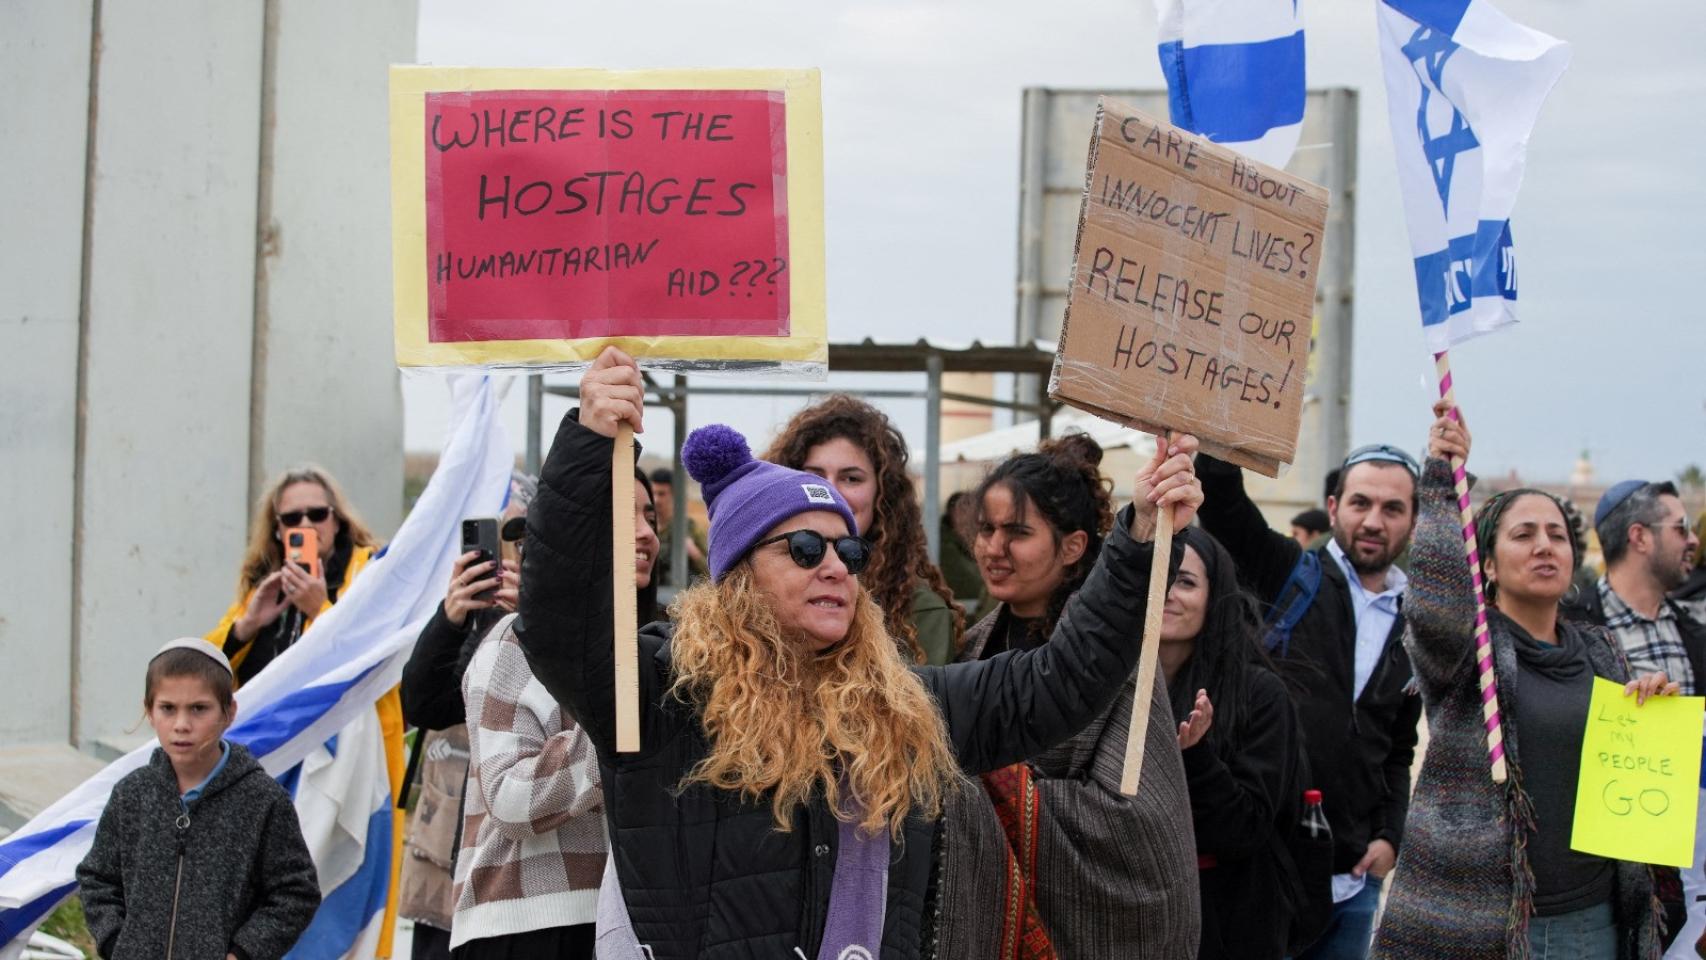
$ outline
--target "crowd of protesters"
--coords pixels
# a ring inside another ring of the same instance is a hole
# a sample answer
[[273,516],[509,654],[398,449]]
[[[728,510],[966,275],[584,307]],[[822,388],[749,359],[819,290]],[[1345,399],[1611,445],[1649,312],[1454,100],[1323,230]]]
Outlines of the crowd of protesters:
[[[621,424],[643,425],[643,383],[633,360],[611,348],[588,370],[537,479],[516,474],[503,510],[501,556],[462,553],[395,689],[376,704],[393,798],[414,800],[399,829],[386,922],[412,920],[414,958],[1165,958],[1657,957],[1682,925],[1677,871],[1579,853],[1569,844],[1580,753],[1593,678],[1617,680],[1637,702],[1706,687],[1706,579],[1694,566],[1700,544],[1674,485],[1633,480],[1610,486],[1592,515],[1605,573],[1583,572],[1587,522],[1566,502],[1533,488],[1498,492],[1477,513],[1480,570],[1466,563],[1454,471],[1471,458],[1471,434],[1456,411],[1438,405],[1421,460],[1390,443],[1355,449],[1326,480],[1325,504],[1274,530],[1245,490],[1242,471],[1172,434],[1131,480],[1132,502],[1116,503],[1095,441],[1073,434],[1009,458],[947,503],[934,564],[900,431],[868,402],[836,394],[795,414],[760,457],[728,427],[698,429],[676,454],[704,493],[708,531],[678,512],[670,472],[635,472],[637,636],[614,636],[610,448]],[[283,956],[311,919],[319,894],[289,799],[240,745],[225,740],[239,690],[347,592],[379,545],[324,470],[284,474],[258,502],[233,606],[205,639],[173,641],[149,663],[144,708],[162,743],[153,763],[118,783],[78,879],[102,956]],[[1138,794],[1121,793],[1159,511],[1175,524]],[[1491,779],[1475,659],[1475,575],[1483,581],[1509,779]],[[641,749],[616,751],[614,644],[638,645]],[[691,585],[659,609],[674,524],[683,524]],[[182,922],[170,888],[172,854],[195,863],[196,921]],[[1428,739],[1415,789],[1410,781],[1424,714]],[[404,728],[419,731],[405,763]]]

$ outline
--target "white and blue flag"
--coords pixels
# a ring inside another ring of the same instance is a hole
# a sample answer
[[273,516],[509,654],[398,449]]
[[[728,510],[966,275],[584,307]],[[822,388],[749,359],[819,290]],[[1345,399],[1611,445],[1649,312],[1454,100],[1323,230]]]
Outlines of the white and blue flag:
[[[241,710],[227,738],[245,744],[266,770],[291,790],[325,900],[292,957],[372,957],[389,891],[393,808],[375,702],[396,684],[416,638],[442,599],[457,550],[462,517],[498,514],[508,494],[514,453],[498,419],[499,385],[486,375],[452,379],[453,422],[436,471],[395,537],[332,609],[315,619],[301,639],[237,692]],[[152,743],[116,760],[0,843],[0,958],[18,957],[31,932],[60,901],[75,891],[74,869],[87,853],[111,788],[123,776],[145,764],[154,747]]]
[[1290,159],[1299,139],[1305,104],[1305,58],[1304,35],[1297,0],[1156,0],[1159,23],[1159,60],[1168,85],[1171,122],[1273,167],[1283,168]]
[[393,842],[393,802],[390,792],[385,743],[376,712],[370,709],[359,712],[333,739],[318,747],[283,780],[292,792],[307,847],[315,864],[323,899],[313,921],[286,957],[298,960],[331,957],[366,958],[377,955],[388,896]]
[[1568,44],[1510,20],[1487,0],[1385,0],[1377,6],[1386,85],[1399,177],[1411,242],[1425,338],[1432,352],[1514,322],[1518,282],[1509,220],[1524,173],[1527,144],[1542,104],[1570,61]]

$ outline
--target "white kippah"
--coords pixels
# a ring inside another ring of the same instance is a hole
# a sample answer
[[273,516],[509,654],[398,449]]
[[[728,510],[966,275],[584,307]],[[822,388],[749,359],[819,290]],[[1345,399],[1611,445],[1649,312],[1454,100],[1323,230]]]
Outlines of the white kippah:
[[199,637],[186,637],[169,641],[161,647],[150,661],[173,649],[185,649],[199,652],[212,659],[234,676],[234,672],[227,657],[218,647]]

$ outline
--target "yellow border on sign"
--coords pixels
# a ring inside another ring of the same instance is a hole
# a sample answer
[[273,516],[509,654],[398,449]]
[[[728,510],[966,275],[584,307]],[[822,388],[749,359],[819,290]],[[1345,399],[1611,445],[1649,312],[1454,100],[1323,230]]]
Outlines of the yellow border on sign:
[[[819,70],[721,69],[616,71],[592,69],[507,69],[394,66],[390,67],[390,106],[395,350],[399,367],[564,367],[590,362],[609,343],[641,359],[775,362],[828,366],[824,238],[822,116]],[[424,96],[427,92],[497,90],[624,90],[681,89],[774,90],[783,92],[786,129],[791,336],[783,337],[617,337],[574,340],[530,340],[433,343],[429,340],[426,240]]]

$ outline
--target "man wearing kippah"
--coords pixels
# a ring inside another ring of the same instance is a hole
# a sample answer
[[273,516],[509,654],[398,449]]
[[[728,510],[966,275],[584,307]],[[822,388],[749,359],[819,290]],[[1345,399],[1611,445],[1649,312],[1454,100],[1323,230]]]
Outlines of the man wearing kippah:
[[1680,684],[1684,695],[1698,695],[1706,684],[1706,625],[1667,595],[1688,581],[1700,543],[1690,527],[1676,487],[1672,483],[1625,480],[1608,489],[1595,508],[1594,523],[1606,564],[1606,574],[1598,580],[1597,590],[1587,591],[1563,611],[1568,618],[1609,627],[1628,657],[1632,676],[1661,671]]
[[1333,835],[1332,917],[1324,933],[1297,960],[1360,960],[1367,956],[1383,880],[1395,864],[1404,829],[1421,704],[1403,643],[1404,620],[1400,603],[1407,578],[1394,561],[1406,550],[1415,524],[1418,463],[1402,449],[1378,443],[1356,449],[1341,464],[1327,498],[1330,537],[1313,550],[1269,526],[1245,490],[1240,468],[1201,454],[1196,462],[1206,498],[1198,519],[1235,557],[1241,577],[1270,609],[1267,643],[1276,666],[1293,690],[1312,779],[1306,786],[1322,790],[1324,811]]
[[[1674,484],[1631,479],[1610,486],[1597,504],[1593,519],[1607,569],[1595,586],[1583,590],[1561,610],[1564,618],[1607,627],[1625,652],[1632,677],[1662,671],[1679,684],[1684,695],[1698,695],[1706,685],[1706,625],[1690,607],[1667,596],[1688,581],[1700,543],[1691,527]],[[1675,867],[1654,867],[1655,890],[1664,911],[1667,946],[1680,930],[1698,891],[1685,890]]]

